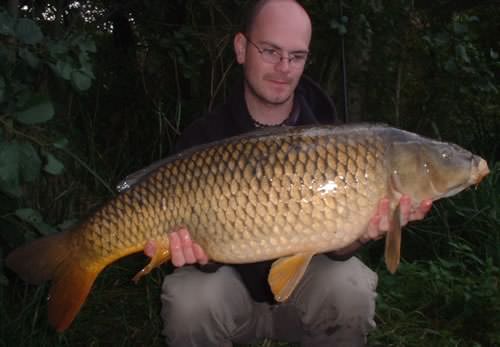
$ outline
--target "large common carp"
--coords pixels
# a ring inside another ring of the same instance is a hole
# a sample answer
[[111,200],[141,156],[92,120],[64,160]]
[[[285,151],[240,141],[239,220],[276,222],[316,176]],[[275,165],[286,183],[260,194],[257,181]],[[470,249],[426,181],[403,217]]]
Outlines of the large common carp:
[[[452,195],[481,180],[489,171],[486,161],[455,145],[431,140],[412,133],[385,126],[351,125],[268,129],[194,148],[169,158],[130,188],[113,199],[74,229],[38,239],[13,251],[7,258],[7,265],[28,282],[37,284],[48,280],[52,281],[48,303],[49,321],[59,331],[66,329],[79,311],[96,277],[107,265],[129,254],[142,251],[148,242],[154,242],[156,253],[149,264],[135,276],[135,280],[170,259],[167,233],[179,226],[187,226],[194,240],[202,246],[213,261],[227,263],[245,263],[276,259],[269,274],[269,282],[277,301],[283,301],[290,295],[314,254],[339,249],[355,241],[363,234],[381,199],[388,196],[395,216],[400,196],[407,193],[416,205],[424,199],[438,199]],[[391,232],[386,254],[389,270],[394,271],[399,261],[398,230]]]

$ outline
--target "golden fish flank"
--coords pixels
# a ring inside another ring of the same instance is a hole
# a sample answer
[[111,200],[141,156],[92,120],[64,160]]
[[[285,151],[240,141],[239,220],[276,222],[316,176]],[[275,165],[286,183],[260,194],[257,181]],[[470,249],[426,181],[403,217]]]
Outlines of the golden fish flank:
[[[7,265],[32,284],[52,280],[48,308],[50,321],[59,332],[66,329],[79,311],[97,275],[110,263],[129,254],[142,251],[148,241],[154,241],[157,251],[150,263],[135,276],[136,280],[170,258],[167,231],[182,225],[188,226],[193,238],[206,250],[212,260],[225,263],[247,263],[276,258],[268,279],[277,301],[287,300],[314,254],[341,248],[351,243],[362,235],[381,198],[389,197],[396,215],[400,194],[410,194],[415,204],[426,198],[438,199],[456,193],[472,184],[477,184],[488,172],[487,162],[457,146],[427,139],[411,133],[384,126],[357,125],[336,127],[331,126],[269,129],[188,150],[168,159],[131,188],[112,200],[73,230],[42,238],[13,251],[7,258]],[[394,229],[386,239],[386,260],[390,270],[394,272],[399,262],[400,232]]]

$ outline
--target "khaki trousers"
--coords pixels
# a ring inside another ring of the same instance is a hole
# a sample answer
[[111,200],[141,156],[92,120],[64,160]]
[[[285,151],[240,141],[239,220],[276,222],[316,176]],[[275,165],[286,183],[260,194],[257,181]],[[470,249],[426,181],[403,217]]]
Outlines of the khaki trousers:
[[323,255],[318,255],[313,258],[301,281],[289,299],[284,303],[272,305],[253,301],[243,284],[237,271],[229,266],[223,266],[213,273],[205,273],[192,266],[182,267],[164,279],[161,296],[162,308],[161,313],[164,323],[163,333],[169,347],[207,347],[232,346],[231,342],[240,343],[253,343],[266,338],[290,342],[300,342],[303,347],[320,347],[324,346],[347,347],[365,346],[368,332],[375,327],[374,316],[377,279],[377,275],[354,256],[346,261],[334,261]]

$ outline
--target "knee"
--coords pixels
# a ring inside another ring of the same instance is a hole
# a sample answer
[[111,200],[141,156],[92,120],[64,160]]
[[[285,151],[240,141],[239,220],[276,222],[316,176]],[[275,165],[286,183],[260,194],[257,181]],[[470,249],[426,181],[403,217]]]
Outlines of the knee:
[[[163,282],[161,296],[161,302],[162,306],[161,313],[163,320],[169,324],[174,324],[179,321],[179,326],[175,329],[181,329],[188,321],[191,328],[198,322],[206,320],[214,308],[221,305],[224,295],[221,291],[207,289],[207,286],[200,283],[195,285],[190,281],[179,280],[174,274],[166,277]],[[203,276],[200,273],[195,276]]]
[[[330,302],[329,306],[333,307],[338,311],[340,319],[344,318],[363,317],[370,319],[374,317],[376,295],[377,275],[357,258],[353,258],[344,263],[337,263],[329,268],[329,281],[326,282],[327,292],[325,299]],[[336,268],[340,265],[341,269]]]
[[161,296],[161,314],[164,324],[163,334],[167,337],[167,341],[186,341],[195,338],[201,338],[207,340],[217,340],[231,335],[234,330],[246,319],[251,309],[247,294],[243,286],[237,278],[233,276],[232,269],[221,268],[216,273],[205,273],[195,270],[183,270],[168,276],[164,279]]
[[358,319],[371,321],[373,319],[375,312],[375,308],[376,292],[371,288],[363,284],[363,281],[357,281],[354,279],[348,279],[331,286],[327,296],[325,298],[325,307],[329,307],[337,313],[337,319],[341,321],[347,320]]
[[339,324],[356,321],[365,324],[373,325],[373,321],[375,310],[377,275],[357,259],[353,258],[345,262],[335,262],[328,259],[320,260],[324,262],[315,268],[316,272],[311,278],[311,282],[307,291],[307,297],[302,305],[305,312],[307,312],[304,317],[312,321],[323,318],[330,321],[334,320]]

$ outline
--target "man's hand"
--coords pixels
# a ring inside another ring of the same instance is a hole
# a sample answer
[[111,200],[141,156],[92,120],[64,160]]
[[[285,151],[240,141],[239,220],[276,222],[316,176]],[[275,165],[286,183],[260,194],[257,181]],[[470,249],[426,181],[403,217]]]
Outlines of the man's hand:
[[182,228],[168,234],[169,238],[171,257],[171,261],[174,266],[178,267],[190,264],[198,263],[203,265],[208,263],[208,256],[199,244],[198,244],[191,239],[190,234],[187,228]]
[[[390,204],[389,199],[385,198],[380,200],[377,211],[370,221],[366,233],[361,236],[358,240],[343,248],[332,252],[336,257],[343,257],[350,256],[366,243],[371,240],[377,240],[383,237],[389,229],[392,216],[390,214]],[[432,199],[422,201],[418,208],[412,212],[411,204],[412,204],[410,196],[403,195],[400,200],[400,218],[401,226],[405,225],[410,221],[423,219],[430,209],[432,205]]]
[[[378,210],[370,221],[367,232],[358,240],[362,243],[365,243],[371,240],[376,240],[382,238],[389,229],[391,219],[389,205],[389,199],[385,198],[379,202]],[[412,210],[412,202],[410,197],[406,195],[403,195],[400,200],[400,221],[403,228],[409,221],[422,220],[432,207],[432,200],[430,199],[422,201],[416,210]]]

